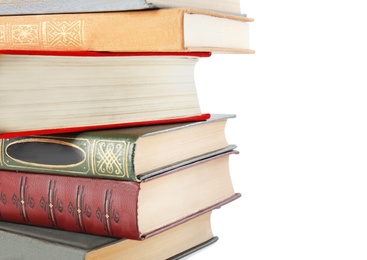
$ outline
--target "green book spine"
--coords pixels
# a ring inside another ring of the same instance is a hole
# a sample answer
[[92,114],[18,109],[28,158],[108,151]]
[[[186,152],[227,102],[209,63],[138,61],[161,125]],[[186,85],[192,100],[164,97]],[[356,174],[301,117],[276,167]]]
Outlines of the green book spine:
[[[127,180],[138,181],[134,171],[134,156],[135,142],[137,138],[133,136],[116,138],[105,136],[99,138],[86,134],[86,136],[81,134],[77,136],[40,136],[24,137],[0,140],[0,168],[7,170],[18,170],[41,173],[50,173],[77,176],[81,176]],[[37,151],[37,156],[34,156],[34,151]]]
[[[135,161],[137,156],[136,151],[150,143],[146,141],[142,147],[138,144],[142,139],[157,136],[162,140],[162,144],[151,144],[156,146],[153,150],[167,149],[173,152],[177,149],[183,149],[180,140],[176,143],[165,138],[165,134],[177,133],[175,138],[181,138],[182,132],[189,128],[196,129],[207,126],[215,126],[215,122],[223,121],[235,117],[235,115],[212,115],[210,119],[204,121],[126,128],[51,135],[39,135],[0,139],[0,170],[7,170],[76,176],[134,181],[138,182],[170,170],[232,150],[237,146],[227,144],[217,145],[215,140],[211,144],[211,140],[223,139],[224,131],[214,137],[210,135],[204,143],[207,149],[201,151],[189,156],[185,155],[181,158],[166,165],[162,164],[138,173]],[[197,137],[191,134],[190,138],[186,135],[185,143],[196,142]],[[148,152],[143,155],[150,157],[156,155]],[[169,146],[166,146],[167,142],[171,142]]]

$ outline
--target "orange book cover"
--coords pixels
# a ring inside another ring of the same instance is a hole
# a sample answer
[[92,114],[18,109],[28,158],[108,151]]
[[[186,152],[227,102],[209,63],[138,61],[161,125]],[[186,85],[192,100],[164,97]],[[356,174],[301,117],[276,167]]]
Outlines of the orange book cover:
[[[120,12],[110,12],[32,15],[0,16],[0,49],[25,50],[84,51],[129,52],[171,52],[194,51],[210,51],[252,53],[248,45],[248,21],[252,23],[253,19],[238,15],[230,15],[212,12],[179,8]],[[195,42],[199,37],[201,41],[207,41],[201,46]],[[201,22],[204,17],[206,23]],[[230,37],[236,36],[235,40]]]

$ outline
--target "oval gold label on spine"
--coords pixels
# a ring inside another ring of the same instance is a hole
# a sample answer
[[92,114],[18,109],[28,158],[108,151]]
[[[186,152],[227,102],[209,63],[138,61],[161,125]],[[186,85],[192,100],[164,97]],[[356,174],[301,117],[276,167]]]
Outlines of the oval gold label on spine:
[[52,168],[74,167],[83,164],[86,159],[86,154],[84,150],[74,144],[58,140],[31,138],[12,142],[7,145],[5,151],[8,158],[20,164],[34,166]]

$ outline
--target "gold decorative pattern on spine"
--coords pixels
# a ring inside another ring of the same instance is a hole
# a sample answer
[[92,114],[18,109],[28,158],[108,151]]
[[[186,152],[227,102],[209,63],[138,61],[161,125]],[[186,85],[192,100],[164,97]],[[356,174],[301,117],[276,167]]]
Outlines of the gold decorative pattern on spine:
[[95,153],[93,164],[94,174],[103,175],[111,175],[123,177],[129,177],[129,174],[127,165],[128,157],[128,153],[129,143],[122,141],[117,142],[109,141],[96,141],[94,149],[95,147],[94,155]]
[[112,227],[111,218],[112,194],[112,190],[106,190],[105,194],[104,205],[104,216],[105,230],[106,230],[108,235],[113,235],[113,231]]
[[20,188],[20,199],[20,213],[23,219],[24,223],[29,223],[29,219],[27,211],[27,204],[26,200],[27,196],[27,177],[21,177]]
[[89,152],[90,159],[91,165],[90,164],[91,172],[94,176],[96,173],[94,161],[95,155],[95,149],[96,143],[95,145],[96,141],[94,139],[93,142],[91,144]]
[[42,22],[42,29],[44,45],[47,46],[65,47],[74,46],[81,46],[83,43],[84,33],[84,22],[80,20],[69,22],[64,21],[46,22]]
[[11,35],[12,42],[11,40],[12,45],[39,45],[40,41],[39,40],[39,26],[36,24],[31,24],[27,25],[12,25],[11,28]]
[[4,45],[6,42],[6,26],[4,25],[0,25],[0,45]]
[[52,226],[56,228],[58,227],[56,218],[55,205],[55,201],[56,185],[56,181],[54,180],[50,180],[49,184],[48,193],[48,198],[49,216],[50,221],[51,219]]
[[34,46],[53,47],[62,49],[66,49],[70,47],[75,47],[82,46],[84,42],[84,20],[77,20],[75,21],[46,21],[39,24],[10,24],[0,25],[0,45],[10,44],[8,46]]
[[78,186],[76,201],[76,205],[77,209],[76,213],[77,215],[77,223],[81,231],[86,232],[86,228],[84,224],[83,215],[83,206],[84,190],[84,186]]

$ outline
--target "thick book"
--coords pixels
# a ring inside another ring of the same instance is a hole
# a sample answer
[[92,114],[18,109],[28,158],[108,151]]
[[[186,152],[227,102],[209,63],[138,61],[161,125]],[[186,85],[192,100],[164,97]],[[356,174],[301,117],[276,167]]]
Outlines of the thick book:
[[231,15],[194,9],[176,8],[138,11],[110,12],[68,14],[0,16],[0,50],[38,50],[61,51],[88,51],[111,52],[178,52],[201,51],[235,53],[253,53],[249,45],[249,25],[254,19],[238,15]]
[[11,222],[105,236],[138,240],[146,239],[212,210],[220,207],[240,197],[241,193],[236,193],[232,184],[229,163],[229,155],[239,153],[235,150],[218,155],[166,172],[154,177],[138,182],[41,174],[0,170],[0,220]]
[[210,116],[202,113],[195,83],[195,67],[200,58],[209,58],[210,53],[108,53],[86,52],[58,52],[40,51],[30,52],[29,51],[0,51],[0,138],[6,138],[26,135],[71,132],[140,125],[159,124],[174,122],[205,120]]
[[156,259],[162,259],[177,260],[187,256],[217,241],[218,237],[214,236],[210,221],[211,211],[191,220],[143,241],[138,241],[126,239],[119,239],[52,229],[0,221],[0,259],[7,260],[87,260],[122,259],[147,260]]
[[81,0],[66,1],[56,0],[0,0],[0,15],[29,14],[61,13],[71,13],[94,12],[119,11],[130,10],[138,10],[162,8],[182,7],[193,8],[236,14],[241,14],[240,0],[160,0],[111,0],[107,1],[103,0],[91,0],[87,1]]
[[205,121],[133,127],[53,135],[26,136],[15,138],[0,139],[0,169],[16,171],[22,171],[99,178],[140,181],[195,161],[201,160],[220,153],[234,149],[236,146],[228,143],[225,132],[228,120],[236,116],[232,114],[213,114],[210,119]]

